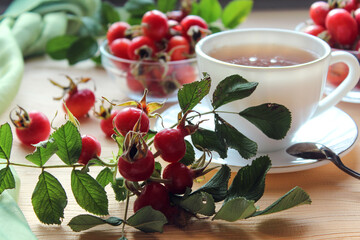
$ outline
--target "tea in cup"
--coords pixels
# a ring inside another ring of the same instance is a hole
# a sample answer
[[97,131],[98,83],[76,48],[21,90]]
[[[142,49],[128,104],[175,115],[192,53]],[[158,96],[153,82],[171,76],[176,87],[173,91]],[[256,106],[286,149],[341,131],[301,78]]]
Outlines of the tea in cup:
[[[330,47],[325,41],[308,34],[290,30],[265,28],[256,28],[252,29],[240,29],[224,31],[210,35],[199,41],[196,46],[196,54],[200,73],[207,72],[212,79],[211,96],[217,84],[230,75],[237,74],[251,82],[258,82],[258,86],[251,96],[222,106],[217,110],[240,112],[246,108],[266,103],[275,103],[283,105],[290,110],[292,119],[291,126],[286,137],[281,140],[270,139],[252,124],[238,115],[222,113],[219,115],[235,127],[246,136],[257,143],[259,153],[267,153],[280,150],[290,146],[295,133],[310,119],[320,114],[336,104],[356,85],[360,76],[360,67],[357,59],[352,55],[344,51],[332,52]],[[326,81],[326,77],[329,65],[338,62],[343,62],[347,64],[350,70],[348,76],[335,90],[325,97],[323,97]]]

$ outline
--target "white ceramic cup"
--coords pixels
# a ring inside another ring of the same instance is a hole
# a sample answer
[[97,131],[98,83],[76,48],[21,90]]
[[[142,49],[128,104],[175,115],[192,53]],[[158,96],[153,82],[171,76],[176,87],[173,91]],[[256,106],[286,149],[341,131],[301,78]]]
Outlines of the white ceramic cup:
[[[221,116],[245,135],[257,143],[259,154],[281,150],[289,146],[294,135],[299,128],[310,119],[320,114],[336,104],[356,85],[360,76],[360,68],[357,58],[344,51],[332,52],[328,44],[324,41],[311,35],[291,30],[264,28],[250,29],[239,29],[220,32],[208,36],[200,40],[196,46],[196,53],[200,73],[207,72],[212,80],[212,86],[210,92],[210,98],[216,85],[227,76],[238,74],[251,82],[259,82],[258,86],[250,97],[230,103],[219,108],[221,110],[240,112],[248,107],[255,106],[265,103],[275,103],[282,104],[290,110],[292,117],[291,127],[286,137],[280,141],[268,138],[258,129],[246,120],[237,115],[227,114],[220,114]],[[281,67],[256,67],[233,64],[219,60],[209,56],[209,52],[225,46],[249,45],[252,44],[274,44],[293,47],[311,52],[318,56],[315,60],[301,64]],[[328,69],[329,65],[337,62],[344,62],[348,65],[350,70],[346,79],[332,92],[328,96],[323,97]]]

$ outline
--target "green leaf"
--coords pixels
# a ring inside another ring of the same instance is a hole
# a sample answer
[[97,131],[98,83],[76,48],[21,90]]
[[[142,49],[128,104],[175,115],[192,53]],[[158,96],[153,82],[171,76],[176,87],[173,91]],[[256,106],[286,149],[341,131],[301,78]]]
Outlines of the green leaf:
[[162,167],[161,163],[160,163],[156,161],[155,162],[155,167],[153,172],[151,176],[152,177],[157,178],[161,178],[161,175]]
[[211,151],[215,151],[219,154],[221,158],[226,158],[227,156],[227,150],[228,150],[227,146],[224,141],[224,139],[220,138],[219,137],[216,132],[207,129],[201,128],[199,128],[196,132],[191,135],[191,139],[194,146],[200,146],[205,149],[207,149]]
[[140,230],[144,232],[150,233],[151,232],[163,232],[163,226],[167,223],[167,219],[160,211],[154,210],[151,206],[147,206],[139,210],[133,215],[127,219],[127,224]]
[[157,9],[160,11],[164,13],[174,10],[176,6],[177,0],[158,0],[157,3]]
[[123,219],[121,219],[117,217],[109,217],[109,218],[105,220],[107,224],[114,226],[118,226],[122,224],[123,223]]
[[205,77],[199,81],[193,82],[194,83],[184,84],[183,86],[178,92],[178,101],[183,113],[187,112],[187,111],[192,109],[209,93],[211,82],[211,80],[209,76]]
[[124,201],[126,199],[127,195],[127,190],[124,184],[124,179],[122,178],[117,178],[115,183],[114,183],[111,185],[114,191],[115,195],[115,199],[118,201]]
[[222,8],[218,0],[201,0],[199,3],[199,10],[198,15],[204,19],[207,23],[211,23],[214,22],[220,18],[222,13]]
[[88,174],[82,172],[78,170],[73,170],[71,174],[71,186],[73,194],[78,204],[87,211],[94,214],[101,215],[108,215],[108,201],[106,193],[103,187],[93,178]]
[[87,230],[93,227],[107,223],[105,221],[105,220],[99,217],[87,214],[81,214],[83,215],[79,215],[72,218],[68,224],[68,225],[74,232],[78,232],[82,231]]
[[11,151],[12,147],[13,137],[10,125],[8,124],[10,123],[5,123],[0,126],[0,159],[4,159],[9,160],[10,158]]
[[113,173],[110,168],[106,167],[97,175],[96,180],[103,188],[107,185],[112,182],[114,177],[113,178]]
[[58,60],[65,59],[69,48],[78,38],[77,36],[69,35],[62,35],[64,36],[60,36],[53,38],[47,42],[46,47],[46,53],[52,58]]
[[57,152],[58,148],[56,143],[54,139],[50,137],[50,139],[41,142],[35,145],[36,149],[33,153],[27,155],[27,156],[24,157],[29,161],[37,165],[38,166],[44,166],[45,164],[50,158],[52,156]]
[[189,141],[185,140],[186,146],[186,152],[184,156],[180,161],[182,163],[186,165],[187,166],[191,165],[195,160],[195,153],[194,149],[192,145]]
[[251,95],[257,87],[258,83],[254,82],[249,82],[241,76],[237,75],[232,75],[227,77],[218,84],[215,89],[213,94],[212,105],[216,109],[223,105],[233,101],[245,98]]
[[236,27],[244,21],[250,13],[252,9],[253,4],[253,0],[233,0],[235,1],[230,1],[226,6],[223,11],[222,18],[222,22],[225,27],[231,29]]
[[199,7],[199,3],[196,2],[198,1],[193,1],[192,3],[190,15],[199,15],[199,11],[200,11]]
[[212,34],[219,32],[223,31],[222,30],[222,28],[218,26],[214,25],[216,24],[213,24],[209,25],[209,30],[210,30]]
[[96,40],[92,37],[88,36],[86,37],[82,37],[76,40],[70,47],[67,52],[66,57],[68,60],[70,65],[73,65],[83,60],[89,59],[90,58],[94,56],[98,50],[98,44]]
[[0,195],[4,190],[8,189],[12,189],[15,188],[15,180],[13,175],[9,166],[6,167],[1,169],[0,172]]
[[241,168],[236,175],[230,187],[229,187],[227,196],[225,202],[235,198],[243,197],[248,200],[252,200],[257,201],[261,198],[264,192],[265,184],[265,177],[267,173],[271,166],[271,162],[269,156],[262,156],[254,160],[253,160],[251,164]]
[[101,17],[102,23],[105,27],[106,26],[115,22],[120,21],[120,15],[115,6],[109,2],[103,2],[102,0],[101,11]]
[[229,182],[231,172],[229,167],[226,165],[222,165],[220,170],[218,170],[214,176],[206,183],[195,191],[194,190],[193,194],[199,192],[205,192],[212,195],[213,198],[215,202],[218,202],[224,200],[227,194],[228,184],[228,180]]
[[133,16],[141,17],[144,13],[150,10],[155,9],[155,4],[153,0],[129,0],[128,2],[127,0],[124,6],[125,10],[131,14]]
[[34,211],[38,218],[42,223],[49,224],[61,224],[62,218],[64,218],[64,210],[67,204],[67,197],[65,191],[58,180],[54,176],[44,170],[39,176],[39,179],[33,192],[32,197],[32,203]]
[[247,108],[238,114],[243,117],[249,121],[262,131],[265,135],[271,138],[279,140],[285,137],[290,127],[291,123],[291,114],[289,110],[285,107],[281,105],[273,103],[268,103],[257,106]]
[[103,219],[99,217],[87,214],[83,214],[75,217],[71,219],[68,225],[73,231],[78,232],[82,231],[87,230],[96,226],[104,224],[108,224],[114,226],[118,226],[122,224],[123,220],[119,218],[115,217],[111,217],[107,219]]
[[198,213],[207,216],[212,216],[215,212],[215,205],[213,197],[209,194],[205,192],[197,192],[194,194],[192,194],[186,198],[181,200],[179,203],[180,206],[186,210],[192,213],[196,214]]
[[81,136],[77,128],[74,124],[69,121],[63,125],[52,134],[53,139],[54,138],[56,143],[58,147],[58,151],[56,153],[58,156],[65,164],[70,165],[75,163],[78,161],[81,151],[82,142],[81,140]]
[[213,220],[219,220],[219,219],[228,221],[233,222],[238,220],[247,218],[253,215],[256,210],[256,208],[253,200],[247,200],[244,198],[234,198],[223,204],[223,205],[216,214],[213,218]]
[[81,19],[82,26],[81,27],[77,35],[80,36],[87,37],[91,36],[95,38],[99,36],[103,36],[107,33],[106,32],[103,26],[99,20],[92,17],[84,16]]
[[295,187],[268,207],[265,209],[261,211],[257,211],[253,216],[263,215],[268,214],[274,213],[289,209],[290,208],[304,204],[311,204],[311,200],[309,196],[304,190],[299,187]]
[[257,151],[257,144],[253,141],[248,138],[238,131],[238,130],[228,123],[223,119],[216,115],[215,126],[215,130],[220,137],[223,138],[228,146],[238,151],[238,152],[244,159],[248,159],[256,155]]

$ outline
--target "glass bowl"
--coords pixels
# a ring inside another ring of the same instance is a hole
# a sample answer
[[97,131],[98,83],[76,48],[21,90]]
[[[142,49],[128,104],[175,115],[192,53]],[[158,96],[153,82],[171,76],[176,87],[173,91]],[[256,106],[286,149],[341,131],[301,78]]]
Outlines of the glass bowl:
[[[347,66],[343,63],[335,63],[330,66],[328,70],[327,81],[325,89],[325,94],[328,94],[334,90],[342,81],[346,76],[348,71]],[[357,84],[342,100],[342,101],[347,102],[356,103],[360,103],[360,78]],[[301,23],[296,26],[295,30],[298,31],[302,31],[308,26],[313,24],[312,20],[308,20],[306,21]],[[360,63],[360,52],[358,51],[332,48],[332,51],[338,51],[340,50],[345,51],[355,56],[358,60]]]
[[116,86],[130,98],[136,100],[140,100],[146,88],[148,91],[147,99],[150,101],[158,101],[177,102],[177,90],[184,84],[196,81],[199,77],[196,58],[194,58],[183,60],[166,62],[142,61],[138,61],[119,58],[111,54],[108,47],[106,39],[100,46],[101,58],[102,63],[108,74],[116,83]]

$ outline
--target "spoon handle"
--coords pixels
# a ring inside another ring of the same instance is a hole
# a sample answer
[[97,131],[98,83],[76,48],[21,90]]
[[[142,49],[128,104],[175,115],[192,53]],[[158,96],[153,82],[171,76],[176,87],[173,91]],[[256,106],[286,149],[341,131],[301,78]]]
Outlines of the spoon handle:
[[334,162],[337,167],[343,171],[351,176],[356,177],[354,178],[360,179],[360,173],[357,172],[349,168],[344,165],[339,157],[340,156],[334,156],[336,157],[336,161]]

